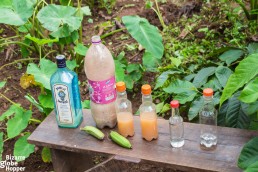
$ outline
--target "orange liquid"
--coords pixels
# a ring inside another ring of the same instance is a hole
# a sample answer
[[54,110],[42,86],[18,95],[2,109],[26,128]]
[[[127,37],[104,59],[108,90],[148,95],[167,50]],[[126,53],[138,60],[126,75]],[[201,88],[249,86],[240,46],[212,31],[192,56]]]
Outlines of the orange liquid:
[[125,137],[129,136],[133,136],[134,134],[134,126],[132,113],[128,112],[119,112],[117,115],[118,128],[118,132]]
[[158,138],[158,134],[157,119],[156,113],[152,112],[144,112],[140,114],[141,127],[142,131],[142,137],[148,141],[150,141],[154,139],[156,139]]

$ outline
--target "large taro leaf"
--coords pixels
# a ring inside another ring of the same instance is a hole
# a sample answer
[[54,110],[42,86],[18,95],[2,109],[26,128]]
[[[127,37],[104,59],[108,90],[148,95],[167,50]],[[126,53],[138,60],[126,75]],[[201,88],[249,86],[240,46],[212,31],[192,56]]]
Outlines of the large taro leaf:
[[257,164],[258,160],[258,137],[256,137],[254,138],[244,145],[243,149],[241,151],[238,161],[238,166],[243,169],[245,169],[249,167],[251,165],[255,163]]
[[208,68],[204,68],[199,71],[195,77],[193,81],[194,86],[196,86],[198,88],[207,82],[208,77],[214,74],[216,69],[215,67],[206,67]]
[[154,57],[152,53],[146,51],[143,56],[142,62],[143,60],[143,65],[146,69],[146,71],[153,72],[157,72],[157,68],[161,63],[161,59],[155,57],[155,55]]
[[247,167],[245,171],[243,172],[257,172],[258,170],[258,161],[256,161],[256,162]]
[[159,59],[161,59],[163,55],[164,49],[164,47],[162,43],[162,37],[157,28],[149,23],[145,18],[142,18],[138,16],[125,16],[121,18],[131,36],[135,39],[149,52],[155,57]]
[[[16,142],[14,146],[14,153],[13,151],[14,156],[18,157],[22,157],[26,158],[29,157],[30,154],[34,152],[35,145],[29,144],[27,140],[27,139],[30,135],[28,132],[27,134],[19,138]],[[16,159],[17,162],[22,161],[22,159]]]
[[236,67],[235,72],[235,73],[230,76],[224,89],[220,100],[220,106],[226,100],[231,97],[234,92],[235,92],[245,84],[255,77],[258,73],[258,62],[257,64],[258,57],[258,53],[250,55],[240,62],[238,66]]
[[241,93],[240,97],[238,98],[242,101],[246,103],[250,103],[255,102],[258,98],[258,76],[257,78],[246,86]]
[[[76,8],[69,6],[64,6],[51,4],[47,6],[46,6],[40,10],[37,16],[38,19],[43,26],[45,28],[50,31],[55,32],[61,31],[59,30],[64,28],[61,26],[63,26],[67,25],[68,27],[69,32],[71,33],[76,30],[81,26],[82,19],[80,17],[76,16]],[[60,34],[56,34],[57,37]]]
[[29,63],[27,69],[27,73],[33,75],[34,75],[35,81],[41,83],[46,89],[50,90],[50,80],[51,76],[57,69],[56,64],[49,60],[44,58],[40,60],[40,69],[36,64],[32,63]]
[[32,114],[32,112],[30,110],[28,111],[23,110],[25,109],[19,108],[19,110],[18,110],[13,118],[8,120],[7,125],[7,132],[8,138],[13,138],[20,134],[28,125],[29,119],[31,118]]
[[3,139],[3,132],[0,132],[0,162],[2,160],[3,146],[4,146]]
[[218,121],[219,125],[222,125],[227,127],[240,128],[244,129],[248,128],[250,123],[250,119],[246,113],[245,108],[245,104],[239,101],[238,98],[240,94],[240,92],[239,92],[235,94],[230,99],[221,106],[218,117]]
[[33,7],[34,3],[30,0],[8,0],[10,1],[5,0],[3,1],[1,0],[0,5],[0,23],[18,26],[24,25],[32,15],[33,13]]
[[187,102],[192,101],[195,97],[197,93],[196,88],[191,82],[186,81],[182,81],[178,79],[178,80],[171,82],[169,86],[163,89],[166,92],[170,94],[173,93],[174,93],[177,95],[173,98],[177,100],[182,104],[183,104]]

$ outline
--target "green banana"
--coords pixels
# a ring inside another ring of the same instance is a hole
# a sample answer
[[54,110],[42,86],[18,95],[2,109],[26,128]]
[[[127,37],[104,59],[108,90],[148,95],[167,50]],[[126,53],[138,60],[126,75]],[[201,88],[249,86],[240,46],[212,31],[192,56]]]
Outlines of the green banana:
[[132,147],[130,142],[124,137],[118,133],[114,131],[111,131],[110,134],[111,139],[116,143],[121,146],[125,148],[131,149]]
[[85,126],[84,128],[80,128],[80,130],[86,131],[87,133],[91,135],[100,140],[103,140],[105,135],[104,134],[104,133],[100,131],[100,130],[95,127],[91,126]]

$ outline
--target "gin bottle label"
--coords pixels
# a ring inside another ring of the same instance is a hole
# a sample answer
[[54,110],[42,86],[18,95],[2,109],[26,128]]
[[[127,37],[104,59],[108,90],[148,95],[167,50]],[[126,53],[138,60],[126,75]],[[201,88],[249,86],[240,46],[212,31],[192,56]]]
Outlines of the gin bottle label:
[[73,124],[72,109],[71,110],[70,98],[69,91],[67,86],[62,84],[55,84],[53,87],[54,92],[54,96],[55,100],[54,99],[56,106],[56,110],[59,120],[60,123],[65,124]]

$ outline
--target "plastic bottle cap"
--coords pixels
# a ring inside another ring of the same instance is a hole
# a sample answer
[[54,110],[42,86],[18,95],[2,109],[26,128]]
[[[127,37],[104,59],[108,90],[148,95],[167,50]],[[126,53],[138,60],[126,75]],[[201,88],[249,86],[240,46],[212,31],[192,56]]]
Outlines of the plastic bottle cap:
[[170,106],[173,108],[178,108],[179,106],[179,101],[178,100],[174,100],[170,102]]
[[119,92],[124,92],[126,90],[126,86],[124,82],[117,82],[116,85],[116,90]]
[[147,95],[151,94],[151,86],[147,84],[143,85],[142,84],[141,90],[142,94]]
[[213,89],[209,88],[207,88],[203,90],[203,95],[209,97],[209,96],[213,96]]

